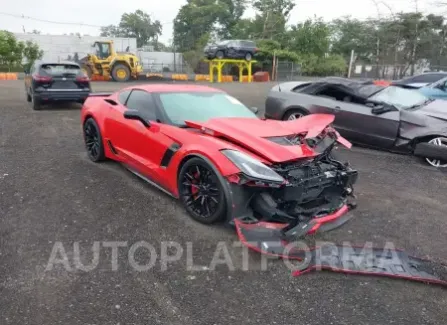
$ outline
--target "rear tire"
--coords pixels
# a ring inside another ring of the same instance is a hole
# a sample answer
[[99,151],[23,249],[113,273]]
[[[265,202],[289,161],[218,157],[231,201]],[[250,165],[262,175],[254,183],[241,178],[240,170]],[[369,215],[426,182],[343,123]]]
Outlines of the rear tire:
[[96,122],[93,118],[89,118],[84,122],[83,129],[83,133],[84,141],[89,159],[94,162],[100,162],[105,160],[105,156],[104,147],[100,130]]
[[36,111],[41,110],[41,104],[40,100],[36,98],[37,97],[31,95],[30,98],[31,96],[31,103],[32,109]]
[[114,81],[121,82],[125,82],[129,81],[130,77],[130,70],[126,65],[122,64],[117,64],[113,66],[112,71],[112,77]]
[[245,60],[247,61],[251,61],[252,59],[252,54],[249,52],[245,54]]
[[308,115],[308,112],[303,109],[290,109],[284,114],[283,119],[284,120],[295,120],[307,115]]
[[178,190],[180,199],[188,214],[195,220],[203,224],[212,224],[222,220],[224,218],[226,210],[226,202],[224,188],[221,179],[215,172],[213,167],[203,159],[199,158],[190,158],[182,167],[179,173],[178,182]]

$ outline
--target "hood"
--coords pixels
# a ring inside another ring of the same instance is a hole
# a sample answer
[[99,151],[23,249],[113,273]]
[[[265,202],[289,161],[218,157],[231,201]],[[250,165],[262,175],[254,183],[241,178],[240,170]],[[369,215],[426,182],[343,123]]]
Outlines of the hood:
[[[325,132],[326,128],[334,121],[334,116],[325,114],[311,114],[300,119],[292,121],[263,120],[254,118],[222,118],[212,119],[203,123],[188,121],[184,121],[188,126],[194,128],[199,129],[210,136],[222,139],[238,145],[271,162],[276,163],[309,157],[314,157],[320,154],[319,151],[309,146],[304,139],[311,139]],[[350,143],[331,128],[337,136],[337,141],[350,148]]]
[[447,101],[445,100],[434,100],[425,106],[417,110],[417,112],[421,113],[428,116],[440,119],[445,120],[447,121]]

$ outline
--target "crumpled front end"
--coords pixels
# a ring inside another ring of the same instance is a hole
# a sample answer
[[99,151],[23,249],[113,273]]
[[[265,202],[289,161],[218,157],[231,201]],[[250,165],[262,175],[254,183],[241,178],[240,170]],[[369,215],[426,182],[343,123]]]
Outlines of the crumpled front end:
[[[357,180],[358,173],[347,164],[341,162],[334,158],[332,151],[337,140],[335,131],[328,130],[332,132],[323,133],[313,138],[304,138],[296,141],[303,141],[307,143],[310,149],[319,153],[317,157],[300,159],[288,162],[273,164],[269,166],[276,174],[281,176],[284,181],[281,183],[255,179],[243,173],[229,176],[227,179],[231,185],[233,198],[233,218],[238,229],[260,229],[264,236],[264,230],[275,230],[272,240],[282,240],[293,241],[305,235],[333,229],[340,226],[353,217],[351,211],[356,205],[353,187]],[[288,139],[291,146],[295,143]],[[278,139],[272,139],[278,142],[284,140]]]

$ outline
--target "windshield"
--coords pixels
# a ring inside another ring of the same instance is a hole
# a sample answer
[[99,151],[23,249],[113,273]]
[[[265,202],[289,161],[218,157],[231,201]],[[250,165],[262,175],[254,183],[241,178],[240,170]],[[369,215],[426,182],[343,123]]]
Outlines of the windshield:
[[429,87],[434,88],[441,86],[444,86],[447,82],[447,78],[443,78],[431,84],[429,84]]
[[41,66],[41,72],[42,70],[45,74],[55,76],[68,74],[72,74],[77,75],[80,71],[80,67],[76,65],[66,64],[45,64]]
[[184,125],[186,120],[198,122],[205,122],[210,119],[215,118],[228,118],[232,117],[243,118],[257,118],[257,116],[249,109],[235,98],[224,93],[200,92],[188,93],[163,93],[159,94],[159,98],[168,117],[172,123],[179,125]]
[[383,103],[392,105],[400,109],[404,109],[413,108],[422,105],[429,99],[421,93],[416,90],[411,90],[398,87],[390,86],[380,91],[369,98],[371,100]]

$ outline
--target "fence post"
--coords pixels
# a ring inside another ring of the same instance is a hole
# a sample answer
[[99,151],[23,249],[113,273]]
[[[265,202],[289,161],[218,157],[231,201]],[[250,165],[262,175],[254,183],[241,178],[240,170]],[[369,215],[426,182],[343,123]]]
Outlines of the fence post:
[[350,59],[348,70],[348,78],[350,78],[351,77],[352,67],[354,56],[354,50],[351,50],[351,54]]

